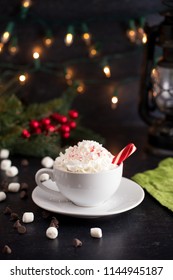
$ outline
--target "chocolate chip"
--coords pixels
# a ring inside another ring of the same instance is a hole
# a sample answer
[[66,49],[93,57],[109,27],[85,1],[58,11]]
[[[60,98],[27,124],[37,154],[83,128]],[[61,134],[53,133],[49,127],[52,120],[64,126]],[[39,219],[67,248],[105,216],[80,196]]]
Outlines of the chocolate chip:
[[82,245],[82,244],[81,240],[80,240],[76,238],[74,238],[73,241],[73,246],[76,247],[81,247]]
[[18,233],[23,234],[27,233],[26,232],[26,227],[22,225],[18,226],[17,229]]
[[18,220],[19,218],[18,214],[14,212],[12,212],[11,215],[11,219],[9,219],[13,221],[14,220]]
[[21,165],[24,166],[28,166],[29,165],[29,161],[27,159],[23,159],[21,162]]
[[7,254],[11,254],[12,252],[11,248],[7,245],[6,244],[2,250],[2,253]]
[[10,215],[12,212],[12,211],[8,206],[4,209],[3,213],[6,215]]
[[27,183],[23,182],[19,185],[21,185],[20,188],[20,190],[27,190],[29,186],[28,185]]
[[27,190],[22,190],[20,193],[20,198],[23,199],[27,198],[28,196],[27,192],[25,191]]
[[16,221],[13,226],[15,228],[17,228],[21,226],[20,220],[19,219],[17,220]]
[[59,227],[59,222],[56,217],[52,217],[51,223],[50,224],[50,228],[51,226],[57,228]]

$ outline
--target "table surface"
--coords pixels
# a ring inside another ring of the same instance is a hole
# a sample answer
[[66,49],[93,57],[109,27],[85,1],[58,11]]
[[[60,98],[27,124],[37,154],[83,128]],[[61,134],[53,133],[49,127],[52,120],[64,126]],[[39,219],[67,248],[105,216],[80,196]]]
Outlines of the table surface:
[[[172,212],[165,207],[161,206],[155,199],[145,192],[145,197],[141,204],[131,210],[115,215],[97,218],[82,218],[72,217],[55,213],[50,213],[46,219],[43,215],[44,211],[33,202],[31,195],[33,190],[36,186],[34,177],[37,170],[41,168],[41,159],[35,158],[28,158],[29,165],[24,167],[20,162],[26,157],[16,156],[10,156],[12,163],[18,167],[19,171],[18,176],[8,180],[12,181],[25,182],[29,185],[28,192],[28,197],[24,199],[20,198],[19,193],[7,193],[7,199],[0,203],[0,259],[33,260],[49,259],[70,260],[118,260],[169,259],[173,259],[173,219]],[[117,152],[129,142],[133,142],[137,145],[137,150],[134,155],[129,158],[124,165],[123,177],[130,178],[136,173],[144,171],[156,167],[161,158],[147,153],[146,150],[147,137],[145,128],[122,129],[121,134],[116,128],[105,132],[106,146],[112,152]],[[9,215],[5,215],[3,211],[8,206],[17,213],[21,219],[23,213],[28,211],[33,212],[35,218],[33,222],[25,225],[28,231],[24,234],[19,234],[13,226],[14,224]],[[53,216],[57,218],[59,222],[59,234],[57,238],[53,240],[48,239],[45,233]],[[90,237],[90,227],[101,227],[104,236],[100,239]],[[82,246],[77,248],[73,247],[73,239],[78,237],[82,242]],[[12,254],[7,254],[2,253],[2,248],[7,244],[12,250]],[[2,181],[6,178],[3,171],[0,171],[1,190],[2,188]]]

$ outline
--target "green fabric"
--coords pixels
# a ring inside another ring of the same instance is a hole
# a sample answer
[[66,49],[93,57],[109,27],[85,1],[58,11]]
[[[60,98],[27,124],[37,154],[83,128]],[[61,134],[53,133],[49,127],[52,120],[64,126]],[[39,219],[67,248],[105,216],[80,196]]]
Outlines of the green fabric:
[[159,163],[158,167],[152,170],[148,170],[142,173],[138,173],[133,176],[132,179],[142,187],[164,206],[173,211],[173,158],[170,158],[170,157],[163,160]]

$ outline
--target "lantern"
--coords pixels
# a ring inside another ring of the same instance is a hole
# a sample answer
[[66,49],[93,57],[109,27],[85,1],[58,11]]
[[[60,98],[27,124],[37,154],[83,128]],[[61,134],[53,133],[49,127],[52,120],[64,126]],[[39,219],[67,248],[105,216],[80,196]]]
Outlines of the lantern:
[[[163,1],[163,4],[167,5],[167,10],[162,13],[163,17],[163,21],[156,26],[145,26],[145,31],[147,35],[147,42],[145,46],[144,53],[143,69],[141,79],[139,106],[139,113],[142,119],[149,125],[148,134],[148,150],[154,154],[161,155],[173,155],[173,0]],[[161,53],[161,57],[155,63],[158,53]]]

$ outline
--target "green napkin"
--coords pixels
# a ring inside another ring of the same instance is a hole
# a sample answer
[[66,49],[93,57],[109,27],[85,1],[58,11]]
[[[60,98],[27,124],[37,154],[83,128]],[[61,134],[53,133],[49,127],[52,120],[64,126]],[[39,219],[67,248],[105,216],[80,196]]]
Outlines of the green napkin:
[[138,173],[133,176],[132,179],[142,187],[164,206],[173,211],[173,158],[166,158],[159,163],[158,167],[152,170],[148,170],[142,173]]

